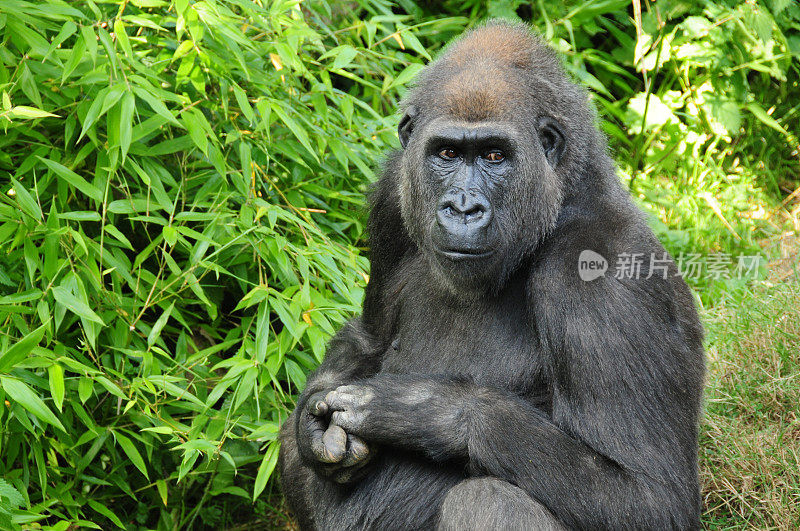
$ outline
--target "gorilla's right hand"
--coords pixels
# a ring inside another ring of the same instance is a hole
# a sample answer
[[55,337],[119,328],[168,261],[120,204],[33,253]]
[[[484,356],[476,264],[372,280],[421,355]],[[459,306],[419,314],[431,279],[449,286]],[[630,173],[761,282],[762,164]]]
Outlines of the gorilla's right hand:
[[296,428],[297,443],[300,454],[306,464],[323,476],[338,483],[348,483],[360,478],[361,474],[357,474],[370,461],[373,452],[360,437],[347,433],[342,427],[329,423],[330,415],[328,404],[324,400],[327,392],[318,392],[309,397],[305,408],[299,411]]

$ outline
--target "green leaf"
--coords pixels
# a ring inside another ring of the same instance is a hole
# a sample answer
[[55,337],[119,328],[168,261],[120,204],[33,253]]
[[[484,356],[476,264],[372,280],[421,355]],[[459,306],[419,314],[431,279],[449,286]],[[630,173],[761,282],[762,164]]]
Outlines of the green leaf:
[[248,100],[245,92],[237,85],[233,85],[232,88],[239,107],[244,115],[251,124],[255,123],[255,115],[253,110]]
[[110,380],[104,376],[97,375],[94,379],[104,387],[108,392],[117,397],[124,400],[129,399],[120,389],[117,385]]
[[136,96],[147,102],[153,110],[157,114],[177,126],[184,127],[168,109],[162,101],[147,90],[138,86],[134,86],[133,90]]
[[0,297],[0,305],[6,305],[17,304],[34,301],[42,298],[42,291],[38,289],[33,289],[18,293]]
[[304,129],[299,126],[299,124],[285,113],[278,103],[273,103],[271,107],[274,112],[278,115],[281,120],[291,131],[302,145],[318,163],[319,160],[309,141],[308,135]]
[[398,86],[403,86],[414,78],[418,72],[424,68],[424,65],[419,63],[412,63],[405,68],[394,80],[388,87],[391,88]]
[[81,403],[85,403],[91,395],[93,390],[93,381],[89,378],[84,376],[80,378],[78,388],[78,393]]
[[4,503],[9,505],[13,508],[18,508],[24,504],[25,500],[21,494],[9,483],[0,477],[0,500],[5,499]]
[[171,226],[166,226],[162,229],[162,233],[166,242],[170,245],[170,247],[174,246],[177,240],[178,234],[177,230],[173,226],[169,225]]
[[101,503],[97,501],[92,499],[88,499],[88,503],[93,509],[107,518],[113,522],[117,526],[122,529],[125,529],[126,527],[118,517],[107,507]]
[[117,103],[124,93],[128,90],[124,83],[118,83],[110,88],[102,89],[97,95],[92,105],[89,109],[84,119],[82,128],[78,138],[78,142],[82,138],[97,121],[101,117],[113,106]]
[[85,37],[83,36],[79,36],[73,48],[69,59],[63,69],[61,76],[62,85],[77,67],[84,59],[86,50]]
[[103,191],[88,182],[82,177],[73,171],[59,163],[39,156],[36,157],[44,163],[60,177],[87,196],[99,202],[103,201]]
[[254,502],[263,491],[276,465],[281,442],[273,441],[268,447],[267,451],[264,456],[258,470],[255,482],[253,494],[253,500]]
[[133,118],[135,105],[135,98],[132,92],[126,92],[122,97],[119,127],[120,127],[119,136],[121,152],[121,158],[124,162],[132,140],[133,122]]
[[29,106],[16,106],[11,108],[10,113],[10,118],[20,118],[29,119],[49,117],[58,117],[58,115]]
[[159,317],[156,321],[147,338],[149,348],[152,347],[158,339],[163,328],[166,324],[174,307],[174,301]]
[[160,479],[155,482],[160,497],[165,507],[167,506],[168,500],[168,489],[165,480]]
[[45,404],[31,389],[28,385],[17,379],[0,375],[0,385],[6,394],[39,419],[56,427],[65,432],[66,430],[59,420]]
[[59,219],[63,219],[77,221],[86,221],[97,222],[102,221],[102,218],[98,212],[94,211],[73,211],[56,214]]
[[764,124],[786,135],[790,133],[762,108],[759,104],[753,102],[747,104],[746,107],[756,118]]
[[127,437],[117,431],[113,432],[117,442],[131,461],[141,472],[149,481],[149,477],[145,462],[132,441]]
[[24,186],[20,183],[12,178],[11,177],[12,184],[18,204],[22,210],[30,216],[37,220],[42,220],[43,216],[42,212],[38,204]]
[[88,305],[85,301],[79,299],[66,288],[62,286],[57,286],[52,288],[53,295],[57,302],[58,302],[75,314],[79,316],[99,324],[105,326],[104,322]]
[[49,324],[44,324],[25,336],[0,355],[0,373],[7,373],[20,361],[26,358],[33,348],[39,345]]
[[122,48],[124,52],[128,57],[133,58],[133,54],[130,42],[126,32],[124,24],[122,20],[118,18],[114,23],[114,33],[118,42]]
[[358,54],[356,49],[349,45],[339,46],[334,60],[330,67],[332,70],[344,68],[349,65]]
[[706,97],[703,107],[707,109],[714,120],[718,122],[730,133],[737,133],[741,125],[741,115],[738,103],[732,99],[711,95]]
[[182,114],[184,124],[189,132],[190,137],[194,143],[204,154],[208,155],[208,133],[210,126],[203,115],[194,109],[190,109]]
[[194,48],[194,43],[190,40],[185,40],[178,46],[172,56],[171,60],[174,61],[182,57]]
[[46,60],[58,47],[62,43],[70,36],[76,32],[77,26],[71,19],[66,21],[59,32],[52,40],[45,56],[42,60]]
[[126,236],[118,229],[113,225],[105,225],[104,228],[105,231],[116,239],[121,243],[127,248],[131,250],[134,250],[133,246]]
[[55,363],[48,368],[48,373],[51,395],[58,410],[62,412],[62,407],[65,395],[64,370],[62,366],[57,363]]

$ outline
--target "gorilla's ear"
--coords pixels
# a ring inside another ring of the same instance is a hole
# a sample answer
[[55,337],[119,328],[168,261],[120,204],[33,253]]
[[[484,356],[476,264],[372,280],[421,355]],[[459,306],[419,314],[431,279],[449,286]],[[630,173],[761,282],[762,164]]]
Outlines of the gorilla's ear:
[[417,114],[416,106],[410,105],[407,109],[398,126],[398,134],[402,148],[405,148],[407,145],[414,126],[414,119]]
[[538,118],[537,123],[537,132],[547,160],[551,167],[555,168],[563,156],[566,146],[566,141],[560,124],[554,119],[548,116],[543,116]]

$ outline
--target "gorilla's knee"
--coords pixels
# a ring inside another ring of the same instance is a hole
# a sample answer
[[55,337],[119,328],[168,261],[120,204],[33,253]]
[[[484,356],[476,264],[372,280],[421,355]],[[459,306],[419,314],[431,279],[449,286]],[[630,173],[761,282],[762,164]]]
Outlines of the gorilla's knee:
[[544,507],[521,489],[505,481],[494,478],[472,478],[459,483],[448,491],[440,511],[438,530],[446,531],[467,530],[485,531],[492,530],[562,530],[566,528]]

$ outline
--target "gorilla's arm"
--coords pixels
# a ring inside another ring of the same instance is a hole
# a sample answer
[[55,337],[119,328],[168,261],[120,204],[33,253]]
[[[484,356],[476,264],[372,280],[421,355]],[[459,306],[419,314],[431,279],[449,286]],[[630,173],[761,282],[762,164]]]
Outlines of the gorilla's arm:
[[[406,252],[413,247],[402,226],[395,182],[387,177],[393,172],[387,171],[374,188],[370,197],[371,209],[369,221],[371,278],[366,290],[364,306],[361,317],[349,321],[328,344],[324,361],[307,379],[306,387],[298,398],[297,406],[288,422],[294,422],[298,451],[305,464],[340,483],[352,481],[357,477],[351,472],[365,463],[369,451],[362,440],[337,428],[329,429],[327,404],[322,400],[326,394],[337,387],[376,374],[382,355],[388,347],[392,323],[392,307],[385,300],[385,285]],[[397,155],[389,157],[386,163],[388,168],[399,163]]]
[[293,422],[298,452],[304,463],[323,475],[341,483],[352,480],[357,469],[362,467],[370,456],[368,446],[358,437],[329,424],[327,417],[327,405],[322,401],[326,393],[339,386],[375,374],[382,350],[374,337],[365,330],[360,319],[353,319],[344,326],[329,343],[323,363],[308,377],[306,387],[299,397],[296,408],[287,422]]
[[590,286],[565,286],[551,274],[537,287],[533,312],[553,354],[553,419],[522,398],[504,390],[484,388],[467,381],[425,376],[383,374],[334,391],[326,400],[335,412],[331,421],[368,440],[413,449],[437,460],[462,460],[473,474],[495,476],[524,488],[569,526],[580,528],[611,527],[697,527],[696,426],[703,360],[692,340],[693,331],[684,329],[680,308],[675,305],[669,280],[655,280],[643,287],[609,278]]

